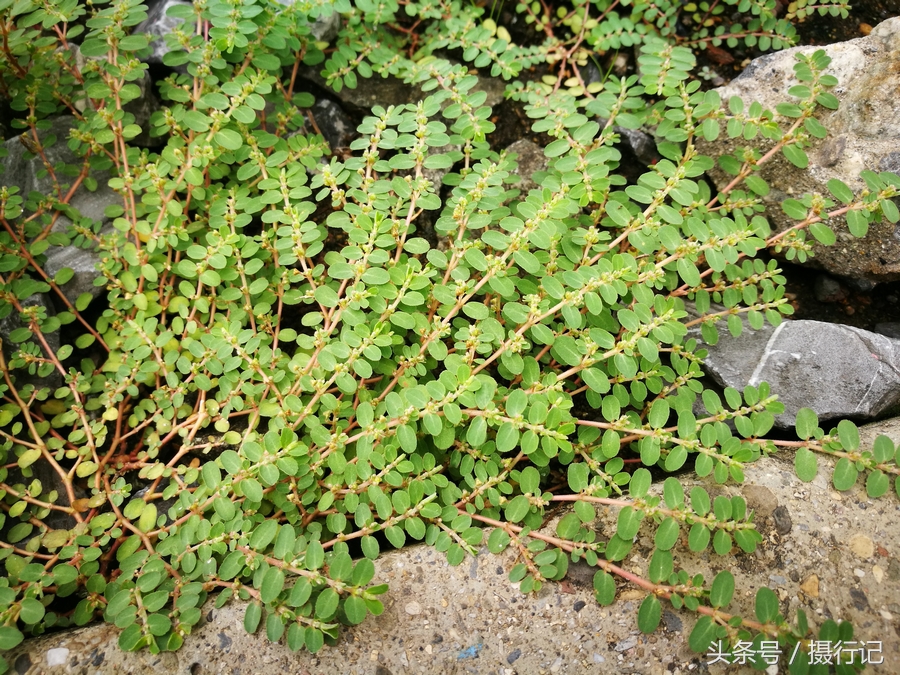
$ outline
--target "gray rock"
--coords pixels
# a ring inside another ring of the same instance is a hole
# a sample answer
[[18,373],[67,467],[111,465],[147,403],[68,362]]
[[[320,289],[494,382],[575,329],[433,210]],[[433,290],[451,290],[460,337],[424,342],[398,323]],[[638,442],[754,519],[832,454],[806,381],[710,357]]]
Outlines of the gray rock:
[[[807,151],[810,160],[808,170],[797,169],[779,154],[761,168],[760,176],[770,184],[771,192],[764,198],[769,208],[767,214],[775,228],[781,230],[794,224],[778,206],[786,197],[798,197],[811,192],[829,195],[825,184],[831,179],[840,179],[856,191],[866,186],[859,176],[862,170],[895,171],[900,167],[900,108],[896,104],[896,92],[900,86],[900,73],[896,65],[900,59],[900,20],[899,16],[882,22],[866,37],[823,47],[832,60],[827,72],[836,76],[840,82],[832,91],[841,102],[838,111],[822,111],[818,117],[830,134],[824,139],[815,141]],[[848,231],[841,216],[828,222],[837,233],[837,243],[829,248],[815,243],[815,257],[808,263],[840,276],[878,282],[900,279],[900,227],[886,221],[871,225],[867,237],[857,240]],[[774,110],[777,103],[793,100],[786,92],[797,83],[793,70],[796,53],[810,54],[821,46],[794,48],[758,58],[751,63],[740,76],[718,91],[724,102],[736,94],[748,104],[757,100],[767,109]],[[747,145],[745,140],[726,141],[721,138],[712,144],[700,143],[701,152],[716,155],[732,152],[736,147]],[[732,178],[717,168],[709,172],[718,188],[722,188]],[[772,145],[757,138],[753,143],[765,151]],[[783,128],[788,123],[781,117]]]
[[864,425],[859,427],[860,441],[860,448],[865,449],[870,449],[878,436],[885,435],[896,445],[900,445],[900,417],[895,417]]
[[87,292],[96,298],[104,291],[104,287],[94,285],[94,280],[100,275],[95,266],[100,260],[100,255],[97,251],[89,249],[82,249],[73,245],[62,247],[51,247],[47,252],[47,260],[43,267],[44,271],[52,278],[63,268],[70,268],[74,272],[73,276],[61,289],[68,300],[73,304],[80,295]]
[[179,0],[148,0],[147,18],[135,28],[134,33],[147,33],[157,38],[151,42],[151,53],[146,61],[151,64],[162,65],[164,56],[171,50],[167,45],[165,37],[183,23],[184,19],[168,16],[167,13],[170,8],[179,6],[192,7],[192,3]]
[[767,381],[785,407],[785,412],[776,417],[776,427],[792,428],[798,410],[804,406],[813,409],[822,421],[847,417],[871,419],[888,413],[900,403],[900,341],[852,327],[814,321],[796,320],[784,322],[777,327],[766,326],[757,332],[746,327],[740,338],[734,338],[725,330],[720,330],[720,341],[714,346],[709,346],[704,368],[719,384],[741,390],[748,384],[756,386]]
[[638,641],[637,636],[631,636],[617,643],[614,648],[616,652],[621,652],[626,651],[636,646]]
[[779,534],[784,535],[790,532],[792,528],[792,520],[790,512],[788,508],[782,505],[776,508],[773,513],[773,517],[776,530]]
[[817,300],[821,302],[826,302],[830,303],[839,302],[846,299],[846,293],[839,282],[833,278],[825,274],[821,274],[816,277],[814,284],[814,293]]
[[615,130],[620,136],[622,140],[632,151],[640,162],[649,167],[661,158],[657,151],[656,142],[652,136],[643,131],[616,126]]
[[[56,173],[61,189],[61,195],[56,190],[53,179],[49,174],[41,158],[36,156],[26,160],[26,149],[31,146],[29,135],[23,134],[5,141],[8,155],[1,160],[4,169],[0,174],[0,184],[19,187],[22,195],[27,198],[31,191],[39,193],[40,197],[51,195],[64,196],[73,181],[68,175]],[[82,184],[69,201],[69,205],[78,210],[83,217],[103,221],[106,207],[121,201],[120,196],[107,185],[108,174],[94,171],[91,175],[99,182],[96,191],[90,192]],[[43,150],[49,163],[55,167],[61,163],[79,166],[83,160],[67,147],[69,132],[75,125],[75,117],[63,116],[53,120],[49,129],[38,133],[43,144],[50,135],[56,136],[55,144]],[[71,221],[62,215],[57,222],[56,229],[63,230]]]
[[[57,194],[52,177],[40,174],[47,168],[38,156],[29,159],[25,159],[26,145],[22,140],[24,135],[7,140],[8,156],[1,160],[4,170],[0,175],[0,184],[18,187],[25,198],[33,191],[42,195]],[[62,268],[71,267],[76,275],[62,289],[72,303],[81,293],[89,292],[95,297],[103,290],[92,283],[96,276],[95,265],[99,260],[99,256],[95,251],[82,249],[75,246],[51,246],[46,253],[45,271],[52,277]],[[69,201],[69,205],[78,211],[82,217],[103,223],[108,221],[104,212],[108,206],[121,203],[121,197],[107,185],[108,173],[93,172],[99,184],[94,192],[88,191],[84,185],[80,186]],[[62,163],[79,165],[82,160],[69,149],[66,143],[70,129],[75,125],[75,119],[69,115],[53,120],[50,129],[38,133],[43,142],[50,134],[57,136],[56,144],[45,149],[45,154],[49,162],[55,166]],[[59,215],[53,231],[65,232],[72,223],[66,215]],[[72,179],[58,173],[64,196]]]
[[351,141],[358,135],[354,123],[341,107],[329,99],[319,97],[312,108],[313,114],[320,131],[332,150],[349,147]]
[[520,189],[522,198],[527,196],[530,190],[536,189],[540,186],[534,179],[534,175],[547,170],[549,161],[541,147],[532,141],[525,139],[521,139],[509,145],[506,149],[506,153],[516,153],[518,166],[516,173],[520,180],[519,184],[511,186]]
[[[163,63],[163,57],[170,51],[166,43],[165,36],[171,33],[185,21],[179,18],[166,15],[171,7],[180,6],[192,7],[192,3],[181,0],[148,0],[144,3],[148,6],[147,18],[135,28],[135,33],[148,33],[159,38],[151,43],[152,52],[146,62],[159,65]],[[310,34],[318,41],[329,42],[337,35],[341,22],[340,15],[335,12],[325,16],[320,16],[312,22]],[[294,4],[296,0],[276,0],[280,5],[289,6]],[[186,72],[181,67],[179,70]]]

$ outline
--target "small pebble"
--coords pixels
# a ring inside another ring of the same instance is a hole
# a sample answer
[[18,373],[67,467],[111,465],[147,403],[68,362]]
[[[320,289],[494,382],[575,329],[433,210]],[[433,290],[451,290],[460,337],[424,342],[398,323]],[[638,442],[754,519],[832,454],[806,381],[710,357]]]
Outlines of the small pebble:
[[850,596],[854,606],[858,611],[866,611],[870,609],[870,606],[867,597],[863,591],[857,588],[850,588],[849,590]]
[[880,610],[880,614],[884,619],[889,621],[893,621],[893,615],[889,612],[885,610]]
[[415,616],[421,613],[422,611],[421,605],[417,601],[413,601],[406,604],[404,608],[407,614]]
[[850,538],[849,544],[853,553],[860,558],[869,558],[873,556],[874,552],[874,543],[868,536],[861,534],[857,534]]
[[789,510],[784,506],[778,506],[773,512],[773,517],[775,525],[776,531],[780,534],[784,535],[789,533],[792,528],[792,519]]
[[614,648],[617,652],[622,652],[632,648],[637,645],[637,637],[632,636],[621,641],[616,644]]
[[47,651],[46,656],[48,666],[56,666],[65,665],[68,659],[69,653],[69,649],[65,648],[55,648]]
[[521,656],[521,649],[515,649],[507,655],[506,661],[511,665]]
[[840,302],[846,298],[846,293],[839,282],[831,277],[820,273],[815,280],[814,291],[816,299],[820,302],[829,303]]
[[812,598],[817,598],[819,595],[819,580],[818,575],[812,574],[800,585],[800,589],[808,596]]
[[854,573],[857,577],[862,578],[865,576],[865,571],[861,569],[857,568],[854,568]]
[[883,568],[878,565],[874,565],[872,569],[872,574],[877,583],[881,583],[884,577],[885,572]]
[[575,602],[573,608],[576,613],[579,612],[585,607],[586,603],[583,601],[578,600],[580,601]]
[[563,661],[562,657],[558,657],[553,663],[550,668],[550,673],[556,673],[560,671]]
[[786,578],[782,576],[778,575],[770,575],[769,580],[773,583],[780,586],[786,584]]

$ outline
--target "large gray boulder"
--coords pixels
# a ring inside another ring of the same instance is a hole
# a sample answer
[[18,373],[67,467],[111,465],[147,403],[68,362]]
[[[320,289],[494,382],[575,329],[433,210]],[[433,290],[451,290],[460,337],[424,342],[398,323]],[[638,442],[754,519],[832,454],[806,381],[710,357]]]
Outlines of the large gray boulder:
[[705,370],[722,386],[742,390],[746,386],[768,382],[785,407],[784,413],[776,417],[776,427],[792,428],[798,409],[805,407],[813,409],[822,421],[849,418],[864,420],[881,417],[900,406],[900,341],[879,334],[848,326],[805,320],[784,321],[777,327],[767,325],[757,332],[746,327],[740,337],[734,338],[724,329],[719,330],[720,338],[716,345],[707,347],[709,353],[704,363]]
[[[27,149],[33,146],[29,132],[8,139],[4,144],[9,154],[0,161],[0,185],[19,187],[21,196],[27,198],[30,192],[37,192],[41,198],[48,196],[64,197],[74,179],[66,174],[56,173],[62,188],[62,196],[57,192],[53,178],[47,171],[43,160],[38,156],[26,157]],[[84,217],[103,222],[106,206],[121,202],[121,197],[107,185],[108,174],[94,171],[90,174],[98,181],[97,189],[91,193],[84,185],[80,186],[68,203]],[[43,145],[51,136],[55,137],[55,144],[44,147],[44,156],[57,172],[61,163],[80,167],[83,159],[74,153],[67,145],[70,130],[77,125],[73,116],[61,116],[51,121],[49,129],[38,132]],[[61,216],[56,229],[63,228],[71,222],[65,216]]]
[[[767,216],[778,231],[794,224],[782,211],[779,204],[787,197],[800,197],[806,193],[815,192],[828,196],[827,181],[837,178],[856,190],[866,187],[859,175],[863,170],[900,172],[900,108],[897,104],[897,93],[900,89],[900,16],[882,22],[868,36],[824,47],[832,61],[827,71],[836,76],[840,83],[831,91],[841,101],[838,111],[821,111],[818,118],[830,134],[824,139],[815,141],[808,150],[809,166],[807,170],[797,169],[780,154],[763,166],[759,174],[772,188],[765,200],[768,206]],[[885,221],[871,225],[867,238],[857,239],[848,232],[844,217],[828,221],[837,233],[837,243],[829,248],[815,243],[815,256],[810,263],[837,275],[877,282],[900,280],[900,226]],[[797,53],[810,54],[821,47],[806,47],[790,49],[761,57],[753,61],[738,78],[717,90],[725,102],[732,96],[740,96],[747,105],[758,100],[765,109],[775,110],[776,103],[795,100],[786,92],[797,83],[793,70]],[[720,156],[748,143],[742,139],[725,141],[721,137],[713,143],[701,143],[702,152]],[[733,178],[717,168],[709,173],[719,189]],[[772,144],[757,137],[752,143],[767,150]],[[790,123],[781,118],[783,129]]]
[[[37,198],[57,194],[53,179],[46,171],[45,164],[39,156],[26,158],[28,137],[16,136],[6,141],[7,156],[0,161],[0,185],[17,186],[25,199],[33,192]],[[94,267],[99,260],[99,254],[93,250],[70,246],[52,246],[46,250],[47,260],[43,268],[52,278],[63,267],[71,267],[75,274],[71,281],[61,288],[71,303],[84,292],[89,292],[96,298],[103,290],[92,283],[98,275]],[[83,184],[76,190],[69,203],[83,218],[108,224],[109,220],[105,214],[107,207],[121,203],[121,196],[107,186],[108,172],[93,172],[93,177],[97,179],[97,189],[91,193]],[[52,121],[49,129],[38,133],[43,144],[51,135],[56,137],[56,143],[44,149],[44,153],[49,163],[58,168],[61,164],[78,165],[83,161],[67,145],[69,131],[75,126],[75,119],[70,116],[63,116]],[[54,225],[54,231],[66,232],[73,222],[65,215],[60,215]],[[69,176],[57,174],[65,195],[72,180]]]

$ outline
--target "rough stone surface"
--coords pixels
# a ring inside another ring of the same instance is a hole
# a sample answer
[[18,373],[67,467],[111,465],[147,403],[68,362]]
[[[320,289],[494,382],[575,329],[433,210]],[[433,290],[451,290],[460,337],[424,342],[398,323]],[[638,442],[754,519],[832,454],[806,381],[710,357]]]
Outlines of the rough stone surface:
[[[184,19],[167,16],[168,9],[175,6],[185,6],[190,7],[192,3],[182,0],[147,0],[144,4],[148,5],[147,18],[136,27],[134,33],[148,33],[159,38],[151,42],[151,54],[146,60],[150,64],[162,65],[165,54],[169,52],[165,37],[183,23]],[[318,17],[311,26],[311,34],[316,40],[328,42],[336,36],[339,28],[340,17],[337,13],[333,13],[327,17]],[[279,4],[287,6],[293,5],[296,0],[276,0]]]
[[180,0],[149,0],[144,4],[148,4],[147,18],[135,28],[135,33],[147,33],[157,38],[151,42],[151,54],[146,60],[150,64],[162,65],[164,56],[170,51],[166,43],[165,37],[185,21],[179,18],[167,16],[167,12],[171,7],[180,6],[191,7],[191,3]]
[[521,191],[522,198],[526,197],[530,190],[539,188],[533,178],[534,174],[547,170],[549,161],[541,147],[532,141],[526,139],[522,139],[513,143],[506,148],[506,152],[517,154],[517,174],[520,180],[518,184],[513,187]]
[[[686,643],[696,617],[664,605],[664,619],[656,633],[644,636],[636,629],[636,616],[645,592],[620,584],[616,603],[601,608],[593,598],[592,579],[595,570],[582,564],[572,565],[565,583],[548,583],[538,594],[524,597],[506,576],[516,557],[510,549],[498,557],[485,552],[455,568],[448,565],[445,556],[426,546],[415,546],[378,558],[376,579],[390,584],[383,614],[344,632],[338,645],[315,654],[290,652],[284,644],[270,644],[262,631],[250,636],[243,629],[243,605],[230,604],[216,611],[211,603],[204,608],[204,620],[176,654],[122,653],[116,646],[118,629],[102,624],[29,640],[6,655],[11,664],[23,664],[22,675],[77,673],[154,675],[323,674],[468,674],[527,675],[552,672],[575,675],[590,673],[636,673],[643,675],[747,673],[740,667],[707,666],[705,656],[691,653]],[[730,610],[752,617],[755,589],[766,584],[774,590],[789,621],[802,607],[815,627],[829,617],[851,620],[858,641],[881,642],[884,664],[865,672],[898,673],[900,605],[900,525],[895,498],[867,499],[862,481],[840,496],[830,485],[830,472],[821,470],[812,483],[802,483],[793,472],[791,454],[762,459],[746,468],[746,486],[721,486],[687,475],[680,477],[687,490],[701,484],[714,496],[739,494],[748,484],[767,489],[771,496],[765,499],[788,511],[795,527],[779,535],[773,515],[756,517],[763,541],[755,553],[721,557],[711,552],[692,555],[681,542],[674,549],[676,564],[709,579],[726,566],[734,572],[737,588]],[[647,574],[654,532],[644,525],[629,556],[621,563],[626,569]],[[862,561],[851,553],[851,536],[861,534],[875,545],[874,557]],[[594,527],[603,538],[615,530],[617,510],[602,510]],[[67,666],[47,666],[50,649],[69,649]],[[410,616],[407,607],[418,602],[422,613]]]
[[813,409],[822,421],[844,418],[871,419],[888,414],[900,404],[900,340],[852,327],[807,320],[783,321],[777,328],[767,325],[757,332],[746,326],[740,338],[733,338],[724,327],[719,330],[720,338],[716,345],[708,347],[709,353],[703,366],[719,385],[742,390],[748,384],[756,386],[767,381],[785,407],[784,413],[776,417],[776,425],[782,428],[792,428],[798,410],[804,406]]
[[63,247],[52,247],[47,250],[47,260],[43,268],[50,277],[54,277],[62,268],[70,268],[74,273],[72,277],[61,289],[68,300],[73,304],[80,295],[86,292],[91,294],[95,298],[104,292],[104,286],[95,286],[93,282],[100,274],[95,267],[100,260],[100,255],[97,251],[90,249],[83,249],[71,245]]
[[[840,101],[839,110],[832,112],[826,111],[818,116],[830,133],[825,139],[816,141],[807,151],[810,160],[808,170],[797,169],[780,155],[763,166],[760,173],[772,189],[766,197],[768,216],[779,230],[794,223],[784,215],[779,205],[786,197],[799,197],[808,192],[827,194],[826,182],[834,177],[842,180],[854,189],[866,187],[859,175],[862,170],[900,172],[900,106],[896,105],[896,92],[900,86],[900,21],[900,17],[881,22],[869,36],[823,47],[832,59],[829,70],[840,82],[832,91]],[[828,222],[837,232],[837,243],[829,248],[815,244],[815,256],[809,264],[823,268],[835,274],[877,282],[900,279],[900,226],[884,221],[870,226],[868,237],[857,239],[848,232],[843,217]],[[746,102],[759,101],[765,108],[774,110],[777,103],[790,100],[787,90],[797,83],[793,71],[796,53],[810,54],[819,47],[794,48],[758,58],[751,63],[738,78],[718,90],[724,101],[735,94]],[[719,155],[747,143],[719,139],[713,144],[702,144],[702,151]],[[710,174],[718,187],[723,187],[732,178],[716,168]],[[761,147],[769,148],[757,139]]]
[[892,418],[868,424],[859,427],[860,441],[861,447],[871,447],[878,436],[883,435],[888,436],[895,445],[900,445],[900,417]]
[[[8,139],[5,144],[9,154],[1,160],[4,169],[0,174],[0,185],[19,187],[22,195],[26,197],[32,190],[43,196],[56,194],[52,175],[40,175],[46,168],[40,156],[25,159],[26,145],[31,146],[29,137],[24,134]],[[93,177],[97,179],[98,185],[96,191],[90,192],[83,185],[78,188],[68,203],[85,217],[95,220],[105,221],[104,211],[109,204],[120,203],[121,197],[106,185],[108,175],[94,171]],[[55,144],[44,149],[44,153],[49,163],[53,166],[63,163],[80,166],[83,160],[68,148],[67,144],[69,132],[75,124],[75,117],[63,116],[53,120],[49,129],[38,133],[43,143],[51,134],[57,138]],[[73,181],[71,177],[64,174],[57,174],[64,196]],[[64,216],[60,216],[55,226],[57,230],[71,222]]]
[[326,98],[320,97],[316,101],[312,108],[313,114],[320,131],[332,150],[349,147],[350,143],[357,135],[356,126],[346,113],[334,102]]
[[[39,175],[46,168],[40,157],[25,158],[26,148],[19,135],[6,141],[8,156],[1,160],[4,169],[0,174],[0,185],[19,187],[21,195],[27,197],[32,191],[46,196],[56,193],[52,178],[48,175]],[[72,303],[81,293],[90,292],[95,298],[103,289],[94,286],[93,281],[97,274],[95,266],[100,257],[95,251],[72,246],[52,246],[46,250],[47,259],[44,269],[52,278],[63,267],[71,267],[76,275],[61,289]],[[97,190],[90,193],[83,184],[76,191],[68,203],[84,217],[96,221],[105,222],[109,221],[104,212],[108,206],[121,203],[121,197],[107,185],[107,174],[94,174],[98,182]],[[80,165],[82,159],[74,154],[67,146],[68,133],[74,124],[74,117],[64,116],[52,121],[50,129],[39,133],[42,141],[52,134],[56,136],[56,144],[44,150],[46,157],[53,166],[61,163]],[[66,215],[60,215],[53,227],[54,231],[65,232],[72,222]],[[61,185],[72,183],[70,176],[58,175]],[[63,195],[69,190],[63,187]]]

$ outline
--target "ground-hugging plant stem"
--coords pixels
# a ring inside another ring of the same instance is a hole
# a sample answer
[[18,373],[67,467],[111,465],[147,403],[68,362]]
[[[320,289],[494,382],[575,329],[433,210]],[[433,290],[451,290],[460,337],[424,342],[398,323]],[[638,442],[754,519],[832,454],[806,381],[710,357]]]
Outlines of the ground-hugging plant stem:
[[[846,490],[863,471],[872,497],[885,493],[898,472],[896,449],[888,440],[862,452],[848,422],[826,436],[808,411],[798,416],[799,445],[766,440],[781,406],[767,385],[715,394],[701,385],[703,351],[687,330],[698,323],[709,341],[720,317],[737,333],[742,315],[754,329],[790,313],[778,265],[753,259],[771,245],[806,256],[806,233],[828,240],[827,219],[845,215],[854,235],[882,216],[895,220],[899,178],[865,173],[867,189],[854,195],[843,183],[783,205],[795,225],[774,234],[762,214],[766,186],[754,170],[779,153],[802,165],[820,107],[835,105],[823,53],[799,57],[795,100],[772,112],[721,99],[689,78],[696,59],[682,44],[719,46],[737,35],[788,44],[792,31],[765,8],[745,26],[726,31],[714,8],[691,36],[675,35],[673,14],[655,19],[615,2],[577,3],[553,21],[547,5],[517,9],[538,28],[539,39],[520,45],[478,6],[452,3],[369,6],[364,2],[283,6],[264,0],[174,8],[187,27],[174,30],[164,63],[186,70],[158,84],[164,106],[145,124],[163,143],[152,151],[130,143],[142,130],[125,106],[135,99],[148,37],[131,34],[143,9],[123,1],[101,7],[0,2],[0,84],[60,202],[0,187],[0,312],[23,320],[9,336],[0,407],[0,485],[7,578],[0,582],[0,650],[14,646],[28,633],[104,618],[122,627],[122,648],[178,649],[197,622],[207,593],[248,601],[244,626],[314,652],[338,638],[338,628],[383,612],[371,561],[384,547],[424,540],[458,565],[485,541],[495,554],[512,545],[520,556],[509,577],[527,593],[564,577],[572,554],[599,568],[594,582],[599,603],[614,601],[613,573],[647,591],[638,626],[646,633],[657,628],[662,600],[702,615],[689,641],[696,651],[758,635],[798,642],[809,635],[804,616],[791,628],[767,588],[757,593],[756,620],[727,613],[735,580],[725,572],[708,584],[680,568],[711,545],[718,557],[755,549],[760,537],[743,498],[716,497],[668,478],[661,497],[650,496],[651,466],[670,473],[688,466],[720,483],[743,480],[743,465],[780,447],[795,447],[798,475],[815,474],[815,451],[836,457],[835,486]],[[422,101],[372,110],[348,152],[335,153],[305,127],[312,96],[301,90],[301,60],[338,90],[375,74],[395,75],[423,88]],[[448,51],[486,76],[503,77],[546,144],[547,169],[529,194],[514,193],[517,162],[490,145],[494,122],[469,67],[442,58]],[[65,299],[69,273],[46,274],[47,250],[85,241],[94,244],[104,296]],[[113,233],[76,217],[66,233],[54,232],[62,211],[108,167],[121,202],[105,209]],[[714,164],[693,141],[720,135],[766,137],[770,150],[741,149],[723,164],[736,178],[715,196],[700,178]],[[617,127],[652,131],[662,158],[630,186],[618,173]],[[640,44],[637,75],[588,83],[580,72],[588,53]],[[53,167],[43,118],[78,110],[68,143],[81,165]],[[646,579],[619,566],[641,529],[655,530],[651,569]],[[310,37],[307,24],[335,10],[342,15],[340,32],[327,48]],[[23,301],[53,289],[65,308],[55,318]],[[615,531],[594,533],[594,503],[618,510]],[[552,504],[572,504],[552,535],[540,530]],[[54,353],[48,336],[70,323],[76,337]],[[417,235],[430,211],[439,247]],[[547,69],[546,81],[513,81],[533,66]],[[59,487],[34,478],[40,462],[54,470]],[[49,513],[73,517],[70,529],[48,527]],[[29,383],[30,375],[61,378],[54,388]],[[76,62],[70,48],[75,37],[85,61]],[[700,318],[690,318],[683,301],[693,300]],[[699,395],[708,413],[693,413]]]

